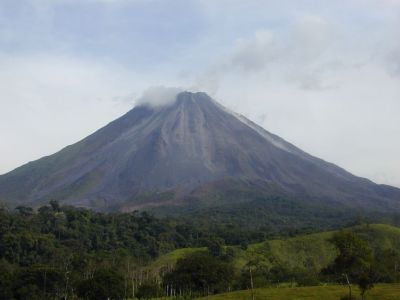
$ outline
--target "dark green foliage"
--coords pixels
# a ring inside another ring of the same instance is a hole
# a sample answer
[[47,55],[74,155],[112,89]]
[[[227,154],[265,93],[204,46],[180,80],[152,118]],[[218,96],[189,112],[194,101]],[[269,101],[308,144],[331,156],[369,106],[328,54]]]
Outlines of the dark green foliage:
[[92,278],[87,279],[80,282],[77,286],[77,292],[78,296],[84,299],[93,300],[103,299],[118,300],[124,298],[124,279],[121,275],[116,272],[111,270],[102,269],[95,272]]
[[278,284],[284,282],[288,282],[293,285],[304,286],[315,286],[320,284],[320,280],[318,272],[303,270],[305,269],[289,269],[283,266],[275,266],[271,268],[270,266],[261,261],[251,261],[246,267],[242,269],[237,285],[238,289],[250,289],[251,284],[250,281],[250,274],[249,270],[251,267],[253,283],[254,288],[259,288]]
[[297,284],[297,285],[302,286],[316,286],[320,284],[320,280],[319,275],[318,273],[313,272],[299,271],[301,272],[297,272],[294,277]]
[[360,274],[356,281],[359,287],[362,299],[364,299],[365,294],[366,292],[374,287],[374,282],[375,284],[373,270],[370,269]]
[[338,249],[339,253],[331,267],[338,274],[347,274],[351,279],[356,278],[369,269],[372,262],[372,250],[367,242],[355,233],[347,230],[342,230],[344,231],[340,231],[333,236],[331,241],[336,247]]
[[[177,232],[175,221],[166,219],[158,219],[147,213],[111,214],[98,213],[88,210],[59,205],[56,201],[52,201],[49,206],[43,206],[36,212],[26,207],[20,207],[12,213],[2,208],[0,212],[0,278],[2,283],[0,289],[0,299],[28,299],[61,298],[65,295],[73,295],[81,287],[79,291],[83,292],[88,286],[86,297],[96,298],[97,292],[102,292],[101,287],[107,282],[118,285],[122,282],[124,294],[128,287],[127,281],[132,282],[134,268],[141,268],[146,262],[162,253],[178,248],[191,245],[191,239]],[[110,273],[108,280],[103,270],[113,270],[118,270],[118,277]],[[111,295],[117,299],[122,294]],[[130,273],[126,275],[128,264]]]
[[12,299],[13,293],[12,289],[13,285],[14,278],[13,273],[14,273],[13,266],[8,263],[8,262],[4,260],[0,260],[0,299]]
[[[291,236],[323,230],[336,229],[340,228],[350,223],[354,223],[354,219],[360,217],[360,214],[339,205],[323,205],[311,199],[304,200],[279,197],[264,196],[249,192],[238,195],[231,195],[232,202],[218,206],[209,207],[198,204],[198,207],[191,207],[176,215],[186,220],[186,224],[190,225],[197,229],[205,229],[201,232],[212,232],[214,236],[220,237],[229,245],[236,245],[262,241],[274,237]],[[381,220],[381,216],[376,215],[368,217],[374,221]],[[213,199],[216,201],[221,199]],[[245,203],[242,199],[246,199]],[[192,233],[196,235],[196,231]]]
[[373,265],[373,269],[376,277],[376,281],[390,283],[400,282],[400,249],[377,249],[375,253],[375,257]]
[[343,276],[351,283],[355,283],[359,286],[362,298],[363,300],[366,291],[372,288],[375,280],[374,271],[372,267],[373,265],[373,252],[367,241],[365,240],[355,233],[347,230],[343,230],[338,232],[332,237],[331,242],[335,245],[339,252],[339,253],[333,263],[328,269],[331,272],[337,275],[338,277]]
[[248,242],[244,241],[243,240],[240,244],[240,248],[243,250],[247,250],[248,246]]
[[[254,209],[210,212],[210,219],[201,214],[189,214],[191,220],[186,217],[171,217],[157,218],[147,212],[117,213],[104,214],[84,209],[60,205],[54,200],[49,205],[43,206],[36,211],[28,207],[20,207],[12,212],[0,206],[0,299],[72,299],[78,295],[87,299],[101,299],[107,297],[118,299],[136,296],[145,299],[149,297],[170,295],[202,296],[234,288],[247,289],[250,285],[249,267],[251,267],[254,287],[262,287],[283,282],[291,282],[298,285],[317,285],[320,280],[318,271],[329,262],[325,258],[316,264],[311,258],[319,254],[318,249],[330,245],[330,260],[335,253],[333,246],[324,240],[324,246],[320,238],[291,239],[289,251],[278,252],[280,241],[269,241],[256,247],[249,243],[277,235],[288,236],[308,231],[312,229],[291,230],[287,219],[281,224],[258,205]],[[324,271],[331,279],[343,281],[342,272],[348,274],[353,283],[357,283],[364,292],[375,282],[399,282],[400,245],[397,229],[381,231],[365,226],[356,227],[353,232],[344,231],[334,235],[332,242],[336,245],[339,254],[332,266]],[[199,252],[184,257],[174,266],[175,261],[157,268],[151,267],[151,262],[160,255],[184,247],[196,248],[203,247]],[[282,202],[282,209],[299,213],[298,207]],[[246,225],[240,219],[241,212],[245,220],[255,214],[252,225]],[[275,229],[262,227],[268,222],[278,224]],[[268,247],[271,243],[276,246],[274,252]],[[257,250],[266,255],[262,260],[263,255],[257,255]],[[301,263],[289,263],[297,258]],[[226,246],[235,243],[237,247]],[[264,214],[264,221],[259,214]],[[249,262],[246,266],[240,264]]]
[[33,214],[34,212],[32,208],[30,207],[22,206],[18,206],[15,208],[21,215],[26,216],[34,215]]
[[[253,281],[253,287],[256,288],[265,287],[270,285],[272,281],[271,278],[271,274],[269,268],[265,265],[261,263],[256,263],[252,262],[252,263],[241,270],[239,279],[236,284],[236,288],[241,289],[251,289],[251,276]],[[250,266],[252,273],[250,278]]]
[[179,259],[174,269],[164,276],[164,283],[172,286],[181,291],[192,294],[205,295],[209,293],[213,293],[227,291],[233,279],[234,269],[232,264],[222,261],[206,252],[196,252]]
[[207,247],[209,254],[215,257],[220,257],[224,256],[225,253],[224,242],[222,239],[218,238],[209,238],[211,239],[207,240]]
[[34,265],[27,268],[20,269],[13,283],[14,289],[14,294],[17,299],[44,299],[51,298],[52,295],[60,295],[64,292],[63,287],[63,276],[59,270],[54,269],[48,266],[42,265]]
[[157,219],[147,213],[113,214],[106,214],[96,213],[88,210],[69,207],[60,207],[53,201],[50,206],[39,207],[38,213],[27,214],[25,208],[16,214],[2,211],[2,223],[0,229],[0,258],[6,258],[9,262],[24,265],[49,261],[54,252],[66,249],[78,252],[107,251],[120,248],[127,249],[130,254],[137,257],[156,257],[164,249],[174,249],[180,247],[187,246],[186,238],[181,236],[175,229],[170,221]]
[[144,284],[139,287],[138,291],[135,296],[139,299],[148,299],[157,298],[164,294],[163,293],[163,292],[159,285],[155,283],[149,283],[151,282]]

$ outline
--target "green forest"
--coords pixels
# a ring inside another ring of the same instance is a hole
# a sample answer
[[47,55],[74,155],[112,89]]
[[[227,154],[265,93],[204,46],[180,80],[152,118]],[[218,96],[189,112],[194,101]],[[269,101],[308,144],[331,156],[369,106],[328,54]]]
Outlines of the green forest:
[[[400,281],[400,228],[389,225],[376,225],[360,220],[346,225],[347,229],[333,230],[332,225],[315,221],[314,226],[285,222],[267,223],[261,219],[246,227],[239,222],[231,222],[239,215],[238,211],[229,214],[216,210],[204,219],[204,212],[178,217],[157,217],[147,212],[115,213],[102,213],[80,208],[59,205],[58,201],[52,201],[47,205],[34,209],[23,205],[12,210],[0,208],[0,299],[147,299],[165,297],[172,297],[189,299],[237,290],[252,290],[285,284],[292,286],[317,286],[323,284],[343,284],[343,295],[363,297],[378,283],[395,283]],[[241,211],[241,219],[245,220],[252,212]]]

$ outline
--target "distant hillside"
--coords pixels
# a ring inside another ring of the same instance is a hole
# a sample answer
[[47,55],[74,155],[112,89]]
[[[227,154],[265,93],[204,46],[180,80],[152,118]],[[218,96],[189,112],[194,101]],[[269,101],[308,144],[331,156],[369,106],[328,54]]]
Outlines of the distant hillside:
[[[336,255],[336,250],[328,240],[336,231],[323,232],[284,239],[277,239],[249,245],[245,251],[238,246],[228,247],[234,250],[235,256],[234,263],[239,270],[251,260],[260,262],[269,269],[276,267],[288,270],[301,270],[318,272],[332,262]],[[400,249],[400,228],[383,224],[374,224],[370,225],[362,225],[349,228],[369,241],[372,248],[376,251],[379,249]],[[150,267],[154,269],[159,269],[168,266],[174,265],[177,260],[185,254],[197,251],[205,251],[205,249],[191,248],[189,249],[179,249],[158,258]]]

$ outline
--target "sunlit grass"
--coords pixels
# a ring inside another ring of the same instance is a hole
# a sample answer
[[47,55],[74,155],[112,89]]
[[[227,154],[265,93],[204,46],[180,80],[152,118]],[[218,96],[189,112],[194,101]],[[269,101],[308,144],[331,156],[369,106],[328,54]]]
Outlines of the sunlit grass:
[[[334,285],[325,285],[327,286],[305,287],[296,287],[292,288],[288,287],[268,288],[255,289],[255,299],[258,300],[269,300],[267,299],[276,300],[339,300],[339,298],[346,295],[348,290],[346,286]],[[400,284],[378,284],[371,290],[367,292],[365,300],[400,300]],[[205,299],[214,300],[251,300],[251,292],[247,290],[245,291],[240,291],[222,294],[206,297],[200,299],[207,300]],[[353,293],[354,299],[361,299],[357,287],[353,287]]]

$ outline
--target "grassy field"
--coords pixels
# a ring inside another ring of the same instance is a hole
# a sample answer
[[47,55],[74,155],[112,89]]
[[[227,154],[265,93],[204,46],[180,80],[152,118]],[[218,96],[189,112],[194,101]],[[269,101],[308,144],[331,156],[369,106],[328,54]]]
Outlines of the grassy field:
[[[346,286],[330,285],[325,286],[307,287],[296,287],[292,288],[288,287],[268,288],[255,289],[255,299],[258,300],[334,300],[339,300],[341,296],[345,296],[347,294],[347,290]],[[380,284],[376,286],[366,294],[365,300],[400,300],[400,284]],[[251,300],[251,291],[238,291],[236,292],[216,295],[200,299],[207,300]],[[353,299],[361,299],[357,288],[353,286]]]

